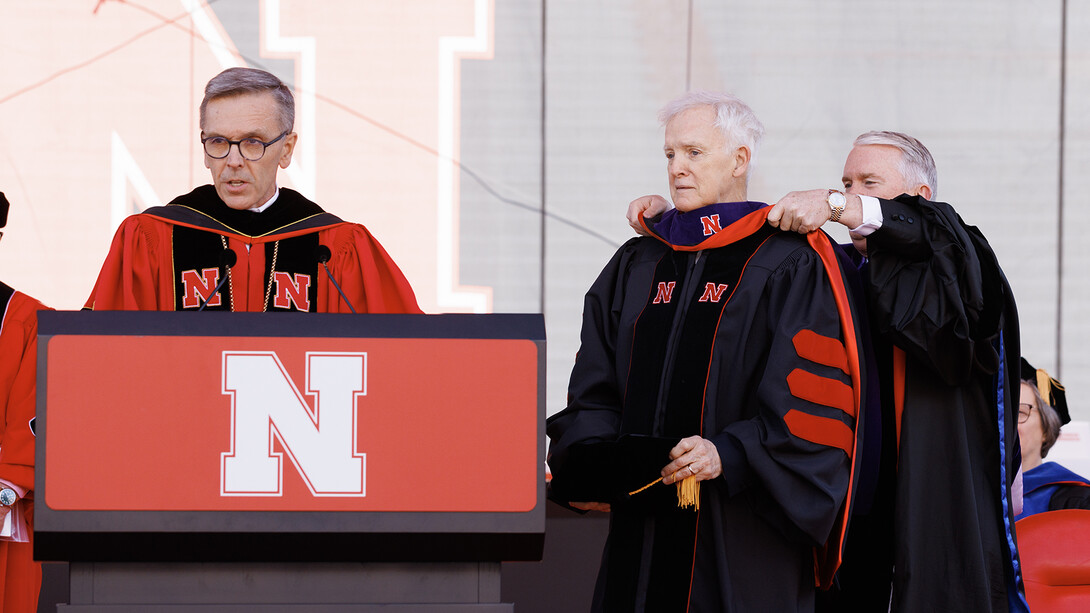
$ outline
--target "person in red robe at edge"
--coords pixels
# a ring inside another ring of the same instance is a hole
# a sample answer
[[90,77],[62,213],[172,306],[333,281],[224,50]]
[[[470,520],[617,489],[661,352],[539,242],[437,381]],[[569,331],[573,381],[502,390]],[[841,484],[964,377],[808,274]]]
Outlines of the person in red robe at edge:
[[[33,560],[33,507],[37,346],[37,311],[48,308],[38,301],[0,282],[0,306],[3,314],[0,320],[0,420],[0,609],[6,613],[33,613],[37,608],[42,576],[41,565]],[[6,226],[9,204],[4,194],[0,192],[0,229]]]
[[201,141],[213,184],[201,186],[161,207],[154,207],[126,219],[119,227],[85,309],[100,310],[171,310],[292,311],[337,313],[421,313],[412,288],[397,265],[364,226],[343,221],[293,190],[276,186],[277,169],[289,167],[298,136],[294,131],[294,99],[289,87],[269,72],[248,68],[230,68],[209,80],[200,109]]

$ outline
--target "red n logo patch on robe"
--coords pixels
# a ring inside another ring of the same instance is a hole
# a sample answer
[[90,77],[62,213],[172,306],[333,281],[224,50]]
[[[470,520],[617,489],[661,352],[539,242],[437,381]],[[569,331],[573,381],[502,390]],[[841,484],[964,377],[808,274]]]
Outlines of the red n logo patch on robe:
[[653,304],[666,303],[671,302],[672,292],[677,282],[672,281],[670,282],[658,282],[657,289]]
[[722,297],[728,286],[727,284],[718,284],[707,282],[703,294],[698,301],[701,302],[709,302],[718,303]]
[[311,279],[310,275],[298,273],[294,274],[278,271],[273,274],[276,287],[276,294],[273,304],[276,308],[287,309],[293,305],[297,311],[307,312],[311,309],[308,295],[308,291]]
[[[219,270],[215,268],[202,269],[199,276],[196,270],[186,270],[181,273],[181,279],[184,285],[183,308],[196,308],[201,306],[202,301],[208,299],[217,284]],[[210,307],[221,306],[221,294],[217,293],[206,305]]]
[[710,236],[721,230],[719,218],[719,214],[712,214],[714,215],[700,217],[700,220],[703,226],[703,236]]

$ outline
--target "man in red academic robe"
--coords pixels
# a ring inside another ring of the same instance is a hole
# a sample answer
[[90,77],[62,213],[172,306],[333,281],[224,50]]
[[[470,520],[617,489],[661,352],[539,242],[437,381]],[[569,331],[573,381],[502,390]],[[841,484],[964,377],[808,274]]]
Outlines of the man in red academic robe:
[[293,132],[294,102],[290,89],[271,73],[250,68],[231,68],[209,81],[200,110],[201,140],[214,184],[202,186],[162,207],[155,207],[125,220],[120,227],[85,308],[97,310],[195,310],[420,313],[413,290],[396,264],[363,226],[341,220],[294,191],[276,186],[277,169],[289,167],[298,136]]
[[[36,388],[37,311],[46,308],[38,301],[0,282],[0,418],[0,530],[0,610],[12,613],[32,613],[36,611],[41,582],[41,567],[33,558],[33,542],[32,538],[35,438],[34,427]],[[0,192],[0,229],[6,225],[9,204]]]

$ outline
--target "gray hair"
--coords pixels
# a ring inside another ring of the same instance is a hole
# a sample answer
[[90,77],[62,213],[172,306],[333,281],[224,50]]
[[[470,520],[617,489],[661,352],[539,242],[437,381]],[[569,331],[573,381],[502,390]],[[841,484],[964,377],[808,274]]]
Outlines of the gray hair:
[[750,165],[753,165],[757,152],[757,148],[764,133],[764,127],[750,107],[738,97],[727,93],[703,91],[689,92],[670,102],[661,109],[658,116],[661,124],[665,125],[675,117],[688,110],[704,106],[712,106],[716,113],[715,127],[719,128],[727,143],[728,150],[742,146],[747,147],[750,153]]
[[290,88],[274,75],[266,71],[250,68],[237,67],[224,70],[209,81],[205,88],[205,94],[200,106],[200,125],[204,129],[207,104],[213,99],[253,93],[270,92],[279,108],[278,122],[282,131],[289,131],[293,128],[295,112],[294,98]]
[[906,183],[912,186],[923,184],[930,187],[932,200],[937,198],[937,170],[933,157],[920,140],[903,133],[888,131],[873,131],[862,134],[856,138],[853,146],[872,145],[882,145],[893,146],[902,152],[899,169]]
[[1037,387],[1036,381],[1032,380],[1023,379],[1022,383],[1027,384],[1032,390],[1036,400],[1041,421],[1043,436],[1041,450],[1041,458],[1046,457],[1048,452],[1058,439],[1061,428],[1061,420],[1058,414],[1052,406],[1046,401],[1042,397]]

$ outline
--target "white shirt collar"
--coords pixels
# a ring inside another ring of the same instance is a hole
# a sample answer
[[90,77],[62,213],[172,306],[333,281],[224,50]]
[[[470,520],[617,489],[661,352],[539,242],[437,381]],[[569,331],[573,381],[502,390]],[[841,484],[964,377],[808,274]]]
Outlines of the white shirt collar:
[[264,211],[272,205],[277,199],[279,195],[279,189],[278,186],[272,197],[266,202],[262,205],[258,207],[249,209],[255,213],[260,213]]

